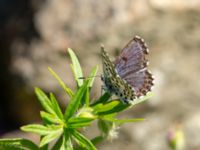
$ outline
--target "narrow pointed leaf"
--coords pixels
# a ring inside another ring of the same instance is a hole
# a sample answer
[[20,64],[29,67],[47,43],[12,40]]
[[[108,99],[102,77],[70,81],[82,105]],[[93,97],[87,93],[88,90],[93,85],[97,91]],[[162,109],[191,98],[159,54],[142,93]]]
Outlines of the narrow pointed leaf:
[[85,105],[85,106],[89,106],[90,101],[89,103],[90,97],[89,88],[87,88],[85,94],[84,93],[84,98],[82,102],[82,106]]
[[50,100],[44,92],[39,88],[35,88],[35,92],[38,98],[38,99],[43,107],[46,111],[53,114],[54,113],[54,109],[53,111],[52,105]]
[[131,101],[131,104],[126,104],[122,103],[120,100],[114,100],[107,102],[103,105],[102,104],[98,104],[94,105],[93,110],[94,108],[95,112],[97,112],[98,115],[106,115],[120,112],[128,108],[129,107],[133,107],[135,105],[145,101],[152,97],[153,94],[152,93],[148,93],[147,95],[139,99],[135,99],[132,103]]
[[77,110],[80,104],[82,97],[83,99],[84,94],[86,91],[88,84],[88,80],[86,80],[83,85],[79,88],[75,95],[69,103],[67,109],[66,109],[64,117],[65,117],[65,120],[68,120],[73,114],[74,116],[74,114]]
[[60,107],[58,104],[56,99],[54,95],[52,94],[54,93],[50,93],[50,97],[52,104],[52,106],[58,118],[63,119],[64,118]]
[[72,62],[73,72],[74,72],[75,78],[79,87],[83,85],[83,80],[79,78],[82,77],[83,77],[83,75],[81,67],[77,57],[73,51],[72,49],[68,48],[68,52],[71,58]]
[[62,124],[63,122],[61,119],[56,116],[57,115],[52,114],[42,111],[41,110],[40,115],[42,118],[42,119],[45,123],[46,124]]
[[92,104],[89,106],[94,106],[100,103],[104,103],[108,101],[110,99],[111,95],[107,92],[105,93],[97,100]]
[[14,139],[0,139],[0,149],[3,150],[26,150],[24,149],[31,150],[38,150],[39,148],[38,146],[31,141],[26,139],[18,138]]
[[[44,145],[40,147],[39,146],[39,150],[48,150],[49,146],[49,143],[48,143]],[[41,136],[40,139],[41,140],[44,136]]]
[[71,141],[70,137],[65,134],[61,136],[60,137],[56,142],[52,148],[52,150],[73,150],[72,142]]
[[91,122],[95,119],[93,118],[86,118],[79,117],[75,118],[70,118],[68,121],[68,126],[71,128],[79,128],[87,126],[91,124]]
[[31,132],[36,133],[41,135],[45,135],[49,133],[50,132],[52,131],[50,130],[45,126],[37,124],[29,124],[31,125],[26,125],[21,127],[20,129],[23,131],[27,132]]
[[56,142],[52,148],[52,150],[64,150],[64,146],[63,142],[64,144],[63,137],[64,136],[60,136],[58,140]]
[[89,85],[87,85],[91,88],[94,82],[95,77],[98,70],[98,66],[94,67],[90,75],[89,76],[90,81],[89,79]]
[[64,136],[63,134],[64,142],[64,147],[68,149],[65,150],[73,150],[73,146],[71,138],[71,130],[65,129],[64,130]]
[[99,104],[94,107],[93,108],[95,112],[99,113],[113,110],[120,102],[121,101],[110,101],[105,104]]
[[140,118],[128,119],[118,119],[112,118],[114,119],[109,118],[108,120],[108,118],[104,118],[104,120],[105,120],[118,123],[123,124],[121,123],[135,122],[144,121],[145,119],[144,118]]
[[90,141],[94,144],[95,145],[101,142],[105,139],[103,136],[98,136],[94,138]]
[[78,131],[74,130],[73,130],[72,134],[78,144],[83,147],[89,150],[97,150],[90,140],[88,139],[80,133]]
[[22,126],[20,129],[23,131],[36,133],[41,135],[45,135],[49,134],[53,132],[55,132],[62,129],[62,126],[55,125],[49,126],[47,127],[42,125],[36,124],[29,124],[31,125]]
[[48,68],[48,69],[51,73],[57,80],[66,93],[71,97],[69,98],[73,97],[73,93],[71,89],[66,86],[65,84],[55,72],[49,67]]
[[40,147],[44,146],[45,144],[49,143],[59,137],[62,133],[62,129],[58,130],[52,132],[47,135],[44,136],[40,142]]
[[105,105],[99,104],[94,106],[96,107],[93,107],[93,108],[98,115],[107,115],[117,113],[123,111],[123,110],[129,108],[127,107],[131,106],[123,103],[119,100],[113,100],[111,101],[110,101],[104,104]]

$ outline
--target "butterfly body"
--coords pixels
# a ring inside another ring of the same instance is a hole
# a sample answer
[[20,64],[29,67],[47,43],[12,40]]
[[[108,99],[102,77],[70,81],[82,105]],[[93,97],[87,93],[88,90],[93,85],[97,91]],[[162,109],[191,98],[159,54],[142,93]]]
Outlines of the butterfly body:
[[101,52],[103,65],[103,72],[102,79],[104,83],[104,89],[111,94],[115,94],[117,96],[123,101],[127,103],[129,100],[133,100],[141,96],[146,95],[146,93],[150,91],[153,84],[153,78],[151,74],[147,69],[147,61],[145,57],[146,54],[148,54],[148,50],[146,45],[143,40],[140,37],[136,36],[122,49],[121,53],[114,63],[111,61],[108,55],[105,51],[103,47],[102,48]]

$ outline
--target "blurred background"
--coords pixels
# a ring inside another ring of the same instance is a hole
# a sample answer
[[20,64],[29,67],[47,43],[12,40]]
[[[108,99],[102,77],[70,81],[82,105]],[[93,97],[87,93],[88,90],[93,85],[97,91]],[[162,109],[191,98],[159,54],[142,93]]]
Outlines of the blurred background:
[[[105,0],[98,1],[90,0],[47,0],[43,1],[37,0],[0,0],[0,66],[1,70],[0,77],[0,137],[25,137],[33,139],[37,142],[37,136],[22,133],[17,129],[22,125],[30,123],[40,122],[39,115],[41,108],[34,94],[34,87],[38,86],[47,92],[55,92],[60,104],[65,107],[69,100],[56,81],[47,70],[48,66],[52,68],[65,82],[68,86],[74,89],[75,85],[70,65],[70,59],[66,52],[68,47],[72,48],[78,56],[84,71],[86,77],[95,65],[101,66],[100,49],[100,44],[103,43],[110,56],[116,57],[120,50],[133,36],[138,35],[144,38],[150,50],[149,58],[150,64],[149,68],[153,73],[155,77],[154,97],[148,101],[138,105],[121,114],[120,117],[125,118],[144,117],[146,121],[135,123],[125,124],[120,128],[118,138],[113,140],[112,142],[106,141],[98,145],[99,150],[129,150],[133,149],[138,150],[169,150],[167,143],[167,136],[170,128],[178,124],[185,135],[185,144],[187,150],[200,150],[200,144],[200,77],[200,1],[198,0],[132,0],[113,0],[109,1]],[[92,93],[91,97],[95,98],[101,95],[101,81],[97,77]],[[98,133],[94,127],[93,133]],[[102,73],[101,68],[97,74]]]

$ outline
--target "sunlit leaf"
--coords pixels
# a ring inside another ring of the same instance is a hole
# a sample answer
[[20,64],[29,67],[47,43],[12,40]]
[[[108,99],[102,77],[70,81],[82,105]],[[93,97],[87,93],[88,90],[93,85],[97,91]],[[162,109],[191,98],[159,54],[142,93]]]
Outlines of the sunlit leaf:
[[93,118],[88,118],[79,117],[75,118],[71,118],[68,120],[68,124],[69,128],[79,128],[87,126],[91,124],[91,122],[95,119]]
[[110,99],[111,95],[107,92],[105,93],[97,100],[92,104],[89,106],[94,106],[100,103],[104,103],[108,101]]
[[62,122],[62,120],[56,116],[52,114],[46,113],[48,112],[41,111],[40,114],[44,122],[48,124],[50,123],[53,124],[53,123],[56,124],[61,124]]
[[88,78],[90,79],[89,82],[88,86],[91,88],[93,84],[96,74],[98,70],[98,66],[94,67],[91,73]]
[[54,71],[49,67],[48,68],[48,69],[57,80],[61,86],[70,97],[73,97],[73,93],[71,89],[66,86],[66,85]]
[[72,134],[76,142],[81,146],[89,150],[97,150],[91,141],[84,136],[82,134],[75,130],[73,130]]
[[144,121],[145,119],[144,118],[140,118],[128,119],[120,119],[112,118],[114,119],[108,118],[103,118],[106,120],[112,122],[114,122],[122,124],[122,123],[135,122]]
[[58,118],[63,119],[64,118],[60,107],[58,104],[56,99],[54,95],[52,94],[54,93],[50,93],[50,97],[52,104],[52,106]]
[[62,133],[62,129],[57,130],[53,131],[46,135],[42,137],[41,141],[40,142],[40,147],[41,147],[50,142],[54,140],[59,137]]
[[83,75],[81,67],[77,57],[73,51],[72,49],[68,48],[68,51],[72,61],[72,67],[75,77],[76,80],[79,87],[83,85],[83,80],[79,78],[83,77]]
[[38,98],[38,99],[43,107],[46,111],[53,114],[54,112],[54,110],[53,110],[51,102],[47,95],[39,88],[35,88],[35,92]]
[[44,126],[39,124],[29,124],[31,125],[26,125],[21,127],[20,129],[23,131],[36,133],[42,135],[46,135],[59,130],[62,130],[62,126],[54,125],[46,127],[48,126]]
[[86,80],[83,85],[79,88],[75,95],[71,100],[69,103],[64,115],[66,122],[71,116],[72,118],[72,115],[76,112],[79,107],[79,105],[81,101],[82,97],[83,99],[84,93],[85,93],[88,86],[88,80]]
[[14,139],[0,139],[0,149],[3,150],[26,150],[24,149],[31,150],[38,150],[39,148],[38,146],[31,141],[26,139],[18,138]]

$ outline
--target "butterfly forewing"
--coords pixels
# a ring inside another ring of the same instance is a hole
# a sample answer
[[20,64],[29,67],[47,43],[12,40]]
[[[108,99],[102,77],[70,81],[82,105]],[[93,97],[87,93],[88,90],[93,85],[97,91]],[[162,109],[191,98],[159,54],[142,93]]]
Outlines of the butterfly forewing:
[[103,75],[106,77],[110,77],[117,76],[117,74],[115,70],[114,65],[110,60],[107,53],[105,52],[104,47],[101,47],[101,51],[103,66]]

